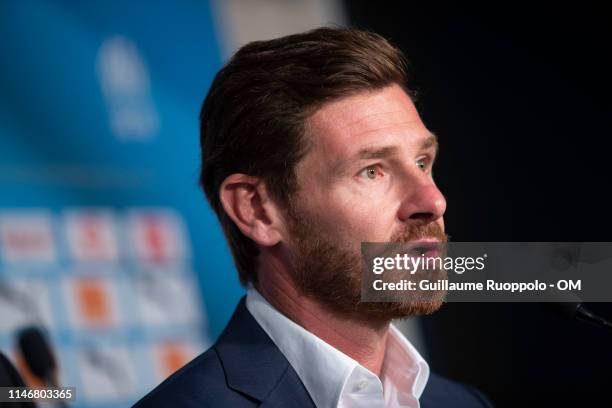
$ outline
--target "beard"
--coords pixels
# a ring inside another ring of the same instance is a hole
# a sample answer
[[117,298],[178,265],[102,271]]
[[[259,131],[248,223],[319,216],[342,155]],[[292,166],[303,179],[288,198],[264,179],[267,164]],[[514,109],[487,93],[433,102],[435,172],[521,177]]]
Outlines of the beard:
[[[303,295],[312,299],[333,313],[352,319],[375,321],[385,321],[413,316],[430,314],[439,309],[444,301],[445,292],[418,293],[418,296],[400,296],[393,301],[383,302],[362,302],[362,259],[360,250],[354,248],[355,243],[348,239],[331,240],[327,234],[315,228],[316,220],[290,206],[288,212],[289,228],[292,238],[290,245],[292,273],[292,278],[297,288]],[[421,239],[434,238],[444,243],[449,239],[439,225],[435,223],[410,225],[390,238],[390,242],[402,244]]]

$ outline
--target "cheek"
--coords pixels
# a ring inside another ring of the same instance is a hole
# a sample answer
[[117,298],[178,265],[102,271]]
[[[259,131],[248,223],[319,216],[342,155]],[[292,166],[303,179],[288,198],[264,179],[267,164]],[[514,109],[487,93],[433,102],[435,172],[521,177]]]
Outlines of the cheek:
[[320,227],[322,231],[326,231],[332,237],[346,237],[355,242],[370,241],[388,241],[393,229],[396,218],[395,214],[396,210],[393,206],[382,202],[374,197],[366,199],[349,198],[352,196],[345,194],[328,195],[325,200],[319,201],[317,205],[310,208],[316,212],[316,218],[321,221]]

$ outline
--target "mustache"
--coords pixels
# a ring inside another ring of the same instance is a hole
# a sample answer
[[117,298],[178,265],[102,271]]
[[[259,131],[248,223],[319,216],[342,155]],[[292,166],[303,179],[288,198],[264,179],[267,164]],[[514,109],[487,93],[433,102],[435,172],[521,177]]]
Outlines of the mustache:
[[413,241],[427,239],[434,239],[443,243],[447,243],[450,237],[444,232],[439,224],[435,223],[431,223],[427,224],[416,224],[408,226],[407,228],[396,233],[391,238],[391,242],[400,243],[407,243]]

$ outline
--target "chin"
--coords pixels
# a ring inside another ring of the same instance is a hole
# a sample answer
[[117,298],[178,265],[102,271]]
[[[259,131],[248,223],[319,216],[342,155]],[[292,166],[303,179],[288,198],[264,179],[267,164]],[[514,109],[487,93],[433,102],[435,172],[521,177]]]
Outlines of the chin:
[[359,316],[366,317],[370,320],[378,320],[383,321],[388,320],[399,319],[432,314],[441,308],[444,303],[444,294],[440,293],[428,300],[416,300],[397,302],[369,302],[359,303],[355,309]]

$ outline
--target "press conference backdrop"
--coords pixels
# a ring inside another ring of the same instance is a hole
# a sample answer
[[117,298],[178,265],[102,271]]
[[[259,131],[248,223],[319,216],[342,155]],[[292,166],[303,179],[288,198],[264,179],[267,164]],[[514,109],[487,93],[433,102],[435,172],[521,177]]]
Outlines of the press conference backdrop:
[[199,152],[197,116],[201,101],[221,61],[210,5],[206,1],[184,2],[178,7],[172,2],[94,1],[0,1],[0,348],[19,364],[15,349],[15,331],[28,324],[44,325],[58,356],[61,384],[77,387],[77,407],[122,407],[136,400],[166,376],[202,351],[220,333],[241,293],[221,231],[197,186]]

